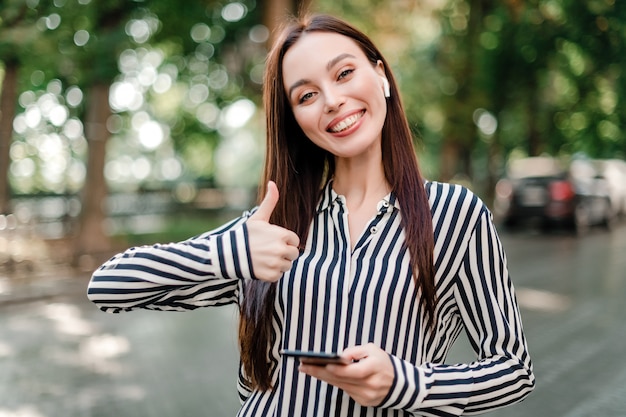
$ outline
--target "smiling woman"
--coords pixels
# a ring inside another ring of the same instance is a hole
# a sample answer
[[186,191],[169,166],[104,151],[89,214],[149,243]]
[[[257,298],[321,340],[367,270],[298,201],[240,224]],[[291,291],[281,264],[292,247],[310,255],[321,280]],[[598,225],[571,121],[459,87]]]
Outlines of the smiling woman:
[[[378,60],[373,66],[356,42],[340,34],[323,32],[303,35],[296,44],[286,52],[282,66],[290,71],[283,71],[283,79],[296,121],[308,138],[319,147],[337,156],[338,170],[344,170],[344,161],[365,158],[380,167],[381,158],[380,149],[381,134],[387,111],[382,81],[386,79],[382,61]],[[307,59],[311,50],[316,50],[316,60]],[[376,183],[381,183],[382,178],[374,179]]]
[[[238,416],[373,416],[456,415],[485,412],[520,401],[532,391],[535,381],[506,257],[486,206],[464,186],[425,181],[419,170],[412,137],[394,77],[385,59],[367,36],[344,21],[324,14],[287,22],[268,56],[264,81],[267,145],[259,205],[223,226],[182,242],[131,248],[103,264],[92,276],[87,296],[103,310],[115,313],[137,309],[180,311],[235,303],[240,309],[239,338],[241,360],[239,391],[242,407]],[[459,333],[465,329],[476,357],[472,363],[448,365],[444,361]],[[311,365],[280,352],[313,351],[302,355],[331,357],[341,363]]]

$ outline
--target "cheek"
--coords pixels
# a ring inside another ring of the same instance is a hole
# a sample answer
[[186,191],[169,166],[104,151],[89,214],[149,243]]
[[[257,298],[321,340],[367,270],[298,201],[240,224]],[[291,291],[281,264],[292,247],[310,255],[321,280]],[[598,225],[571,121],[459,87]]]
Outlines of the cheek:
[[312,112],[305,111],[301,111],[294,114],[296,121],[300,127],[307,138],[316,145],[324,149],[324,142],[321,135],[321,129],[318,124],[318,118],[313,115]]
[[310,106],[305,108],[294,111],[294,116],[298,124],[304,132],[308,135],[315,129],[318,129],[318,124],[319,120],[318,115],[313,106]]

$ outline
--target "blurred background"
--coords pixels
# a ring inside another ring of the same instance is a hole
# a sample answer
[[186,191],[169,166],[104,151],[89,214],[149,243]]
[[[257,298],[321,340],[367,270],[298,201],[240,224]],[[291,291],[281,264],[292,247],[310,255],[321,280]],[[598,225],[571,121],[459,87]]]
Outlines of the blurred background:
[[[531,346],[538,368],[539,390],[523,405],[499,415],[626,416],[626,351],[624,318],[626,231],[623,220],[626,214],[626,5],[616,0],[244,0],[238,1],[188,0],[0,0],[0,417],[232,415],[236,412],[236,310],[226,308],[185,314],[133,313],[122,316],[105,315],[86,303],[84,295],[90,272],[114,253],[132,245],[181,240],[219,225],[254,205],[264,154],[264,115],[260,97],[265,55],[283,15],[305,8],[340,15],[367,33],[384,53],[398,80],[416,143],[417,154],[426,178],[468,185],[492,209],[509,257]],[[459,348],[452,359],[466,360],[467,349]],[[594,358],[592,368],[577,366]]]

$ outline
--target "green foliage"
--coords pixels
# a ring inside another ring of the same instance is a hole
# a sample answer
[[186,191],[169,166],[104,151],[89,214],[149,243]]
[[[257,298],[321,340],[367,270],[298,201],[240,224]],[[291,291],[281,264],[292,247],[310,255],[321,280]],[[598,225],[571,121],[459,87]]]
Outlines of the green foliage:
[[[624,103],[626,95],[626,8],[617,0],[539,0],[496,2],[481,0],[444,0],[425,2],[366,0],[347,1],[317,0],[312,9],[340,15],[368,33],[384,52],[400,84],[409,120],[420,141],[419,154],[432,178],[442,173],[497,176],[510,152],[565,154],[583,152],[592,157],[626,157],[626,107]],[[124,167],[144,157],[156,168],[161,158],[182,160],[184,177],[215,178],[217,148],[237,138],[232,129],[224,127],[224,114],[231,104],[244,97],[261,106],[260,82],[266,50],[263,40],[251,34],[262,30],[262,1],[175,0],[4,0],[0,9],[0,62],[21,64],[19,90],[33,102],[51,89],[61,105],[68,105],[67,91],[78,87],[85,95],[94,83],[134,85],[142,100],[139,105],[115,108],[109,128],[114,138],[108,160]],[[165,139],[159,149],[146,149],[139,139],[138,121],[152,121],[162,127]],[[71,141],[64,136],[64,126],[46,126],[39,134],[59,134],[68,149]],[[84,100],[69,109],[68,119],[83,119]],[[493,132],[478,122],[481,115],[498,124]],[[264,136],[258,117],[252,118],[254,135]],[[451,150],[456,153],[450,164],[440,156]],[[27,142],[30,131],[19,133],[16,140]],[[166,88],[154,80],[166,80]]]
[[[107,177],[113,190],[168,184],[176,175],[187,180],[194,177],[214,178],[216,148],[233,134],[232,129],[224,125],[222,112],[244,96],[260,104],[260,80],[265,54],[264,40],[251,37],[250,32],[259,25],[261,12],[253,1],[227,2],[192,0],[184,2],[165,0],[114,0],[105,2],[92,0],[6,0],[0,10],[0,61],[18,63],[20,77],[18,89],[21,98],[18,114],[20,128],[16,133],[15,142],[23,149],[41,148],[36,144],[45,135],[55,134],[64,142],[57,152],[72,145],[65,126],[52,123],[44,102],[51,99],[68,110],[68,121],[84,120],[91,85],[111,85],[113,114],[107,127],[113,136],[107,154]],[[57,184],[54,189],[28,172],[42,172],[40,164],[47,157],[37,150],[34,155],[22,153],[13,162],[12,188],[20,192],[49,192],[69,185]],[[67,94],[72,90],[83,94],[78,102],[70,104]],[[72,156],[75,162],[84,166],[86,153]],[[43,116],[39,122],[25,116],[27,112]],[[147,134],[140,129],[147,123],[152,130]],[[182,170],[172,169],[173,160],[182,166]],[[163,166],[170,166],[169,174],[162,174]],[[162,139],[154,139],[154,134],[163,135]]]

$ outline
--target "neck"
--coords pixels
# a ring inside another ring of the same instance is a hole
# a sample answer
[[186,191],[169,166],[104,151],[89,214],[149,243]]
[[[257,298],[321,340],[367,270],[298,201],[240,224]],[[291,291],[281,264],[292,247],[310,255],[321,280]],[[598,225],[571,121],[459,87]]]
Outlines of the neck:
[[382,161],[379,159],[374,162],[350,160],[337,160],[333,182],[333,188],[339,194],[345,196],[348,201],[353,200],[361,201],[371,198],[378,199],[382,198],[389,193],[391,188],[385,176]]

